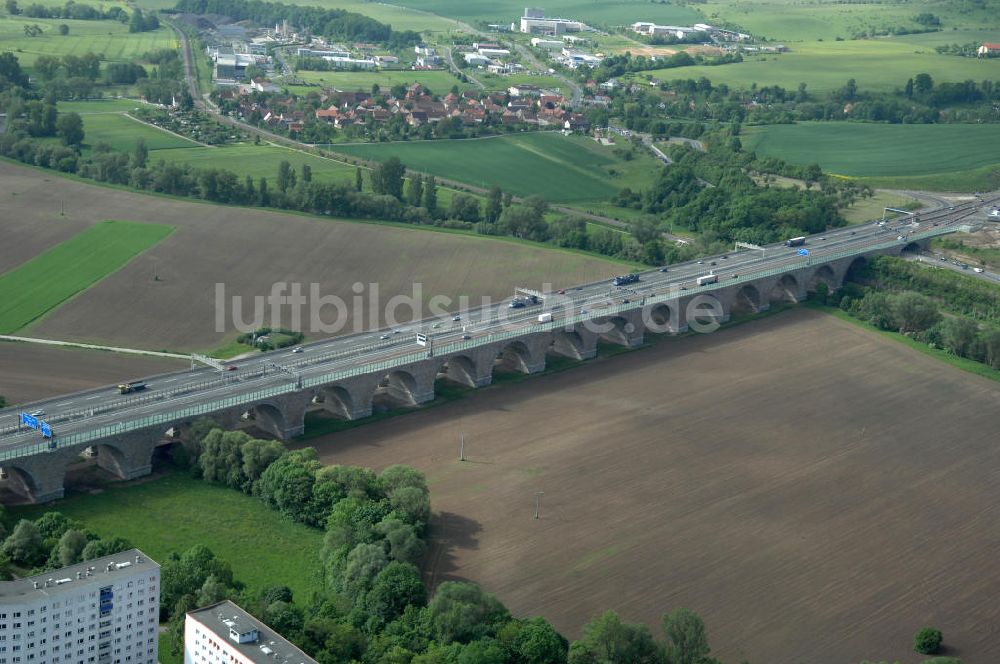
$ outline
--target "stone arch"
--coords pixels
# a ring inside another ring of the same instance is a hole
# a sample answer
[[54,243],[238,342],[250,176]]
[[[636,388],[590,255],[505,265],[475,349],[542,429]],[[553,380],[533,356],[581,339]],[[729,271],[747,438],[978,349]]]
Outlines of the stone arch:
[[635,326],[632,322],[621,316],[614,316],[605,320],[605,322],[610,328],[600,334],[601,338],[614,343],[629,346],[631,339],[635,336],[636,330]]
[[281,408],[274,404],[267,402],[254,405],[253,409],[253,415],[258,428],[272,434],[280,439],[284,439],[287,428],[287,421],[284,413]]
[[536,363],[536,359],[528,345],[521,341],[515,340],[503,346],[498,354],[496,364],[502,368],[510,371],[514,371],[522,373],[532,373],[532,368]]
[[737,290],[733,297],[731,308],[731,313],[755,313],[759,312],[765,307],[765,303],[759,289],[753,283],[747,283]]
[[460,354],[448,357],[446,361],[439,367],[438,374],[453,382],[470,387],[476,387],[478,373],[475,360],[469,356]]
[[843,281],[849,281],[856,276],[859,271],[864,269],[867,267],[868,261],[866,257],[862,255],[858,255],[850,262],[845,271]]
[[324,410],[335,416],[345,419],[352,419],[357,407],[354,397],[349,390],[340,385],[331,385],[322,387],[316,395],[321,398]]
[[38,502],[39,486],[33,473],[29,470],[15,465],[12,465],[8,462],[3,468],[6,478],[7,488],[13,492],[24,497],[33,502]]
[[785,274],[775,282],[768,295],[768,304],[775,302],[787,302],[796,303],[799,301],[800,285],[798,279],[791,274]]
[[580,328],[567,329],[562,327],[553,330],[552,340],[549,348],[553,353],[579,360],[589,359],[595,357],[597,353],[596,343],[597,339],[595,335]]
[[675,301],[673,302],[656,304],[644,311],[644,315],[643,322],[647,330],[656,333],[677,333],[681,327],[680,316],[679,302]]
[[836,275],[833,270],[829,265],[823,265],[814,271],[811,277],[808,290],[814,293],[820,283],[825,283],[829,291],[832,292],[838,288],[837,279]]
[[391,372],[385,376],[378,386],[381,393],[396,401],[406,405],[416,405],[421,401],[417,398],[418,392],[418,382],[416,377],[409,371],[399,369]]

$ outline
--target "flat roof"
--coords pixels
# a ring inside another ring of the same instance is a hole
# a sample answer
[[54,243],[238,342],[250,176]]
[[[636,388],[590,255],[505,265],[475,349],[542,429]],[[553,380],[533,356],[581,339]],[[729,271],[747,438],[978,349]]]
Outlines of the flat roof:
[[134,548],[123,552],[79,563],[74,565],[11,581],[0,582],[0,602],[26,602],[77,590],[83,585],[102,585],[113,583],[116,577],[132,572],[158,570],[160,566],[138,549]]
[[[319,664],[272,629],[231,601],[226,600],[187,613],[187,615],[215,634],[226,647],[240,654],[251,662],[263,664]],[[243,635],[257,629],[258,635],[254,641],[241,644],[230,637],[230,628]]]

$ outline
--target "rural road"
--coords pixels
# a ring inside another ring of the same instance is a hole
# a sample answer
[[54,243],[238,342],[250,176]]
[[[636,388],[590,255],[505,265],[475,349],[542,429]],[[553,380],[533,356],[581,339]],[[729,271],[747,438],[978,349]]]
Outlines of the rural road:
[[6,341],[30,343],[108,351],[120,353],[154,356],[189,360],[190,355],[165,352],[90,344],[37,338],[6,335],[0,335],[0,341]]

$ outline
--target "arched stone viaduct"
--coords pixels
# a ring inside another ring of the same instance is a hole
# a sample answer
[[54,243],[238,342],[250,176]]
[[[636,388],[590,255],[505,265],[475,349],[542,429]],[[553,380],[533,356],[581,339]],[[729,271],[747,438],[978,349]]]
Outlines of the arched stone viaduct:
[[[859,255],[750,280],[735,279],[732,285],[725,284],[734,276],[719,270],[720,285],[707,292],[688,290],[662,295],[605,316],[594,310],[592,319],[550,329],[527,330],[507,338],[452,352],[437,353],[387,370],[377,370],[208,413],[222,426],[231,427],[251,417],[259,428],[285,441],[303,433],[306,411],[317,406],[340,418],[355,420],[371,416],[376,403],[398,406],[415,406],[435,399],[435,382],[443,378],[473,388],[489,385],[497,367],[528,374],[544,371],[549,352],[583,361],[597,356],[599,340],[631,347],[641,345],[646,334],[680,334],[699,323],[725,322],[733,313],[765,311],[775,302],[800,302],[823,283],[831,292],[839,289],[852,266],[866,258]],[[63,497],[66,467],[84,452],[96,452],[99,465],[121,479],[133,479],[150,473],[154,448],[164,440],[167,429],[186,427],[198,417],[188,417],[102,438],[98,441],[67,446],[38,453],[2,461],[11,487],[36,503]],[[868,253],[897,255],[918,243]]]

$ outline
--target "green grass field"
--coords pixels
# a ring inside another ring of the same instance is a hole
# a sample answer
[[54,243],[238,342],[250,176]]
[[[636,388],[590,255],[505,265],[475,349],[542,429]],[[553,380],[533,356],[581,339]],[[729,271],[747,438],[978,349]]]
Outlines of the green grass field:
[[312,170],[313,178],[319,181],[353,181],[355,174],[355,167],[345,163],[318,157],[290,149],[272,145],[239,144],[213,148],[201,147],[187,147],[183,149],[151,150],[149,156],[151,163],[162,159],[168,162],[187,163],[198,168],[219,168],[233,171],[242,176],[275,178],[281,161],[287,161],[300,173],[302,164],[309,164]]
[[487,188],[495,185],[520,196],[539,195],[554,203],[575,203],[608,199],[624,186],[640,188],[651,181],[656,169],[654,160],[641,152],[633,161],[625,161],[614,155],[611,147],[604,147],[589,139],[550,132],[535,132],[503,137],[462,141],[437,141],[383,144],[337,146],[337,151],[380,161],[397,155],[407,167],[473,185]]
[[0,333],[14,332],[127,264],[133,257],[154,245],[174,231],[172,226],[121,221],[106,221],[95,225],[0,276]]
[[131,111],[144,105],[135,99],[117,98],[106,98],[98,100],[74,101],[58,101],[58,108],[59,112],[75,112],[83,116],[101,114],[118,114]]
[[849,78],[854,78],[862,91],[890,91],[903,88],[908,78],[922,72],[929,73],[936,82],[957,82],[971,79],[976,81],[1000,79],[1000,59],[978,59],[939,55],[931,48],[918,47],[908,42],[880,39],[876,40],[833,42],[809,42],[789,44],[791,52],[778,55],[748,57],[744,62],[717,66],[699,66],[658,70],[648,73],[663,80],[706,77],[714,83],[725,83],[733,87],[748,88],[755,82],[758,86],[777,85],[794,90],[800,82],[806,82],[810,92],[823,93],[843,87]]
[[[63,56],[71,54],[79,56],[89,52],[102,54],[104,62],[129,62],[148,51],[164,48],[177,48],[178,44],[173,32],[167,26],[151,32],[129,33],[128,26],[115,21],[81,21],[58,19],[37,19],[5,15],[0,20],[0,51],[8,50],[14,52],[22,67],[30,68],[39,55]],[[24,25],[37,24],[43,28],[43,35],[36,37],[27,37],[24,33]],[[62,23],[68,24],[70,31],[65,37],[57,34],[57,26]]]
[[[91,113],[83,115],[86,146],[93,146],[99,142],[107,143],[116,150],[128,152],[134,148],[136,140],[140,137],[144,139],[147,149],[161,151],[165,150],[189,148],[200,145],[192,140],[186,139],[155,127],[138,121],[121,113]],[[60,102],[59,107],[60,111],[66,111],[64,104]]]
[[[626,25],[639,21],[653,21],[663,24],[686,25],[703,20],[697,11],[677,4],[644,2],[640,0],[607,0],[601,3],[590,0],[551,0],[543,4],[547,16],[570,18],[602,26]],[[500,2],[488,0],[403,0],[400,4],[473,23],[482,22],[508,24],[516,21],[523,14],[524,4],[511,0]]]
[[[399,84],[407,85],[419,83],[436,94],[444,96],[456,85],[461,90],[472,88],[472,84],[460,82],[452,73],[444,70],[422,71],[400,70],[387,70],[385,71],[357,72],[339,71],[298,71],[295,76],[305,81],[346,91],[371,91],[373,84],[379,84],[380,88],[387,91],[393,86]],[[307,92],[316,88],[290,86],[290,90],[298,92]]]
[[322,533],[284,518],[256,499],[229,488],[209,484],[178,472],[139,483],[110,487],[98,494],[75,495],[53,504],[12,509],[13,517],[36,518],[46,511],[56,510],[80,522],[103,537],[122,536],[156,560],[162,562],[172,552],[182,553],[195,544],[204,544],[222,559],[230,563],[237,578],[255,592],[272,585],[288,585],[298,601],[306,601],[315,585],[313,573],[318,567],[318,553],[322,540]]
[[744,142],[747,148],[764,155],[780,157],[794,163],[803,164],[818,162],[826,172],[845,176],[877,178],[922,177],[926,185],[938,177],[946,189],[966,181],[961,190],[978,189],[978,183],[971,179],[969,171],[1000,166],[1000,125],[894,125],[833,122],[827,123],[805,123],[748,128]]

